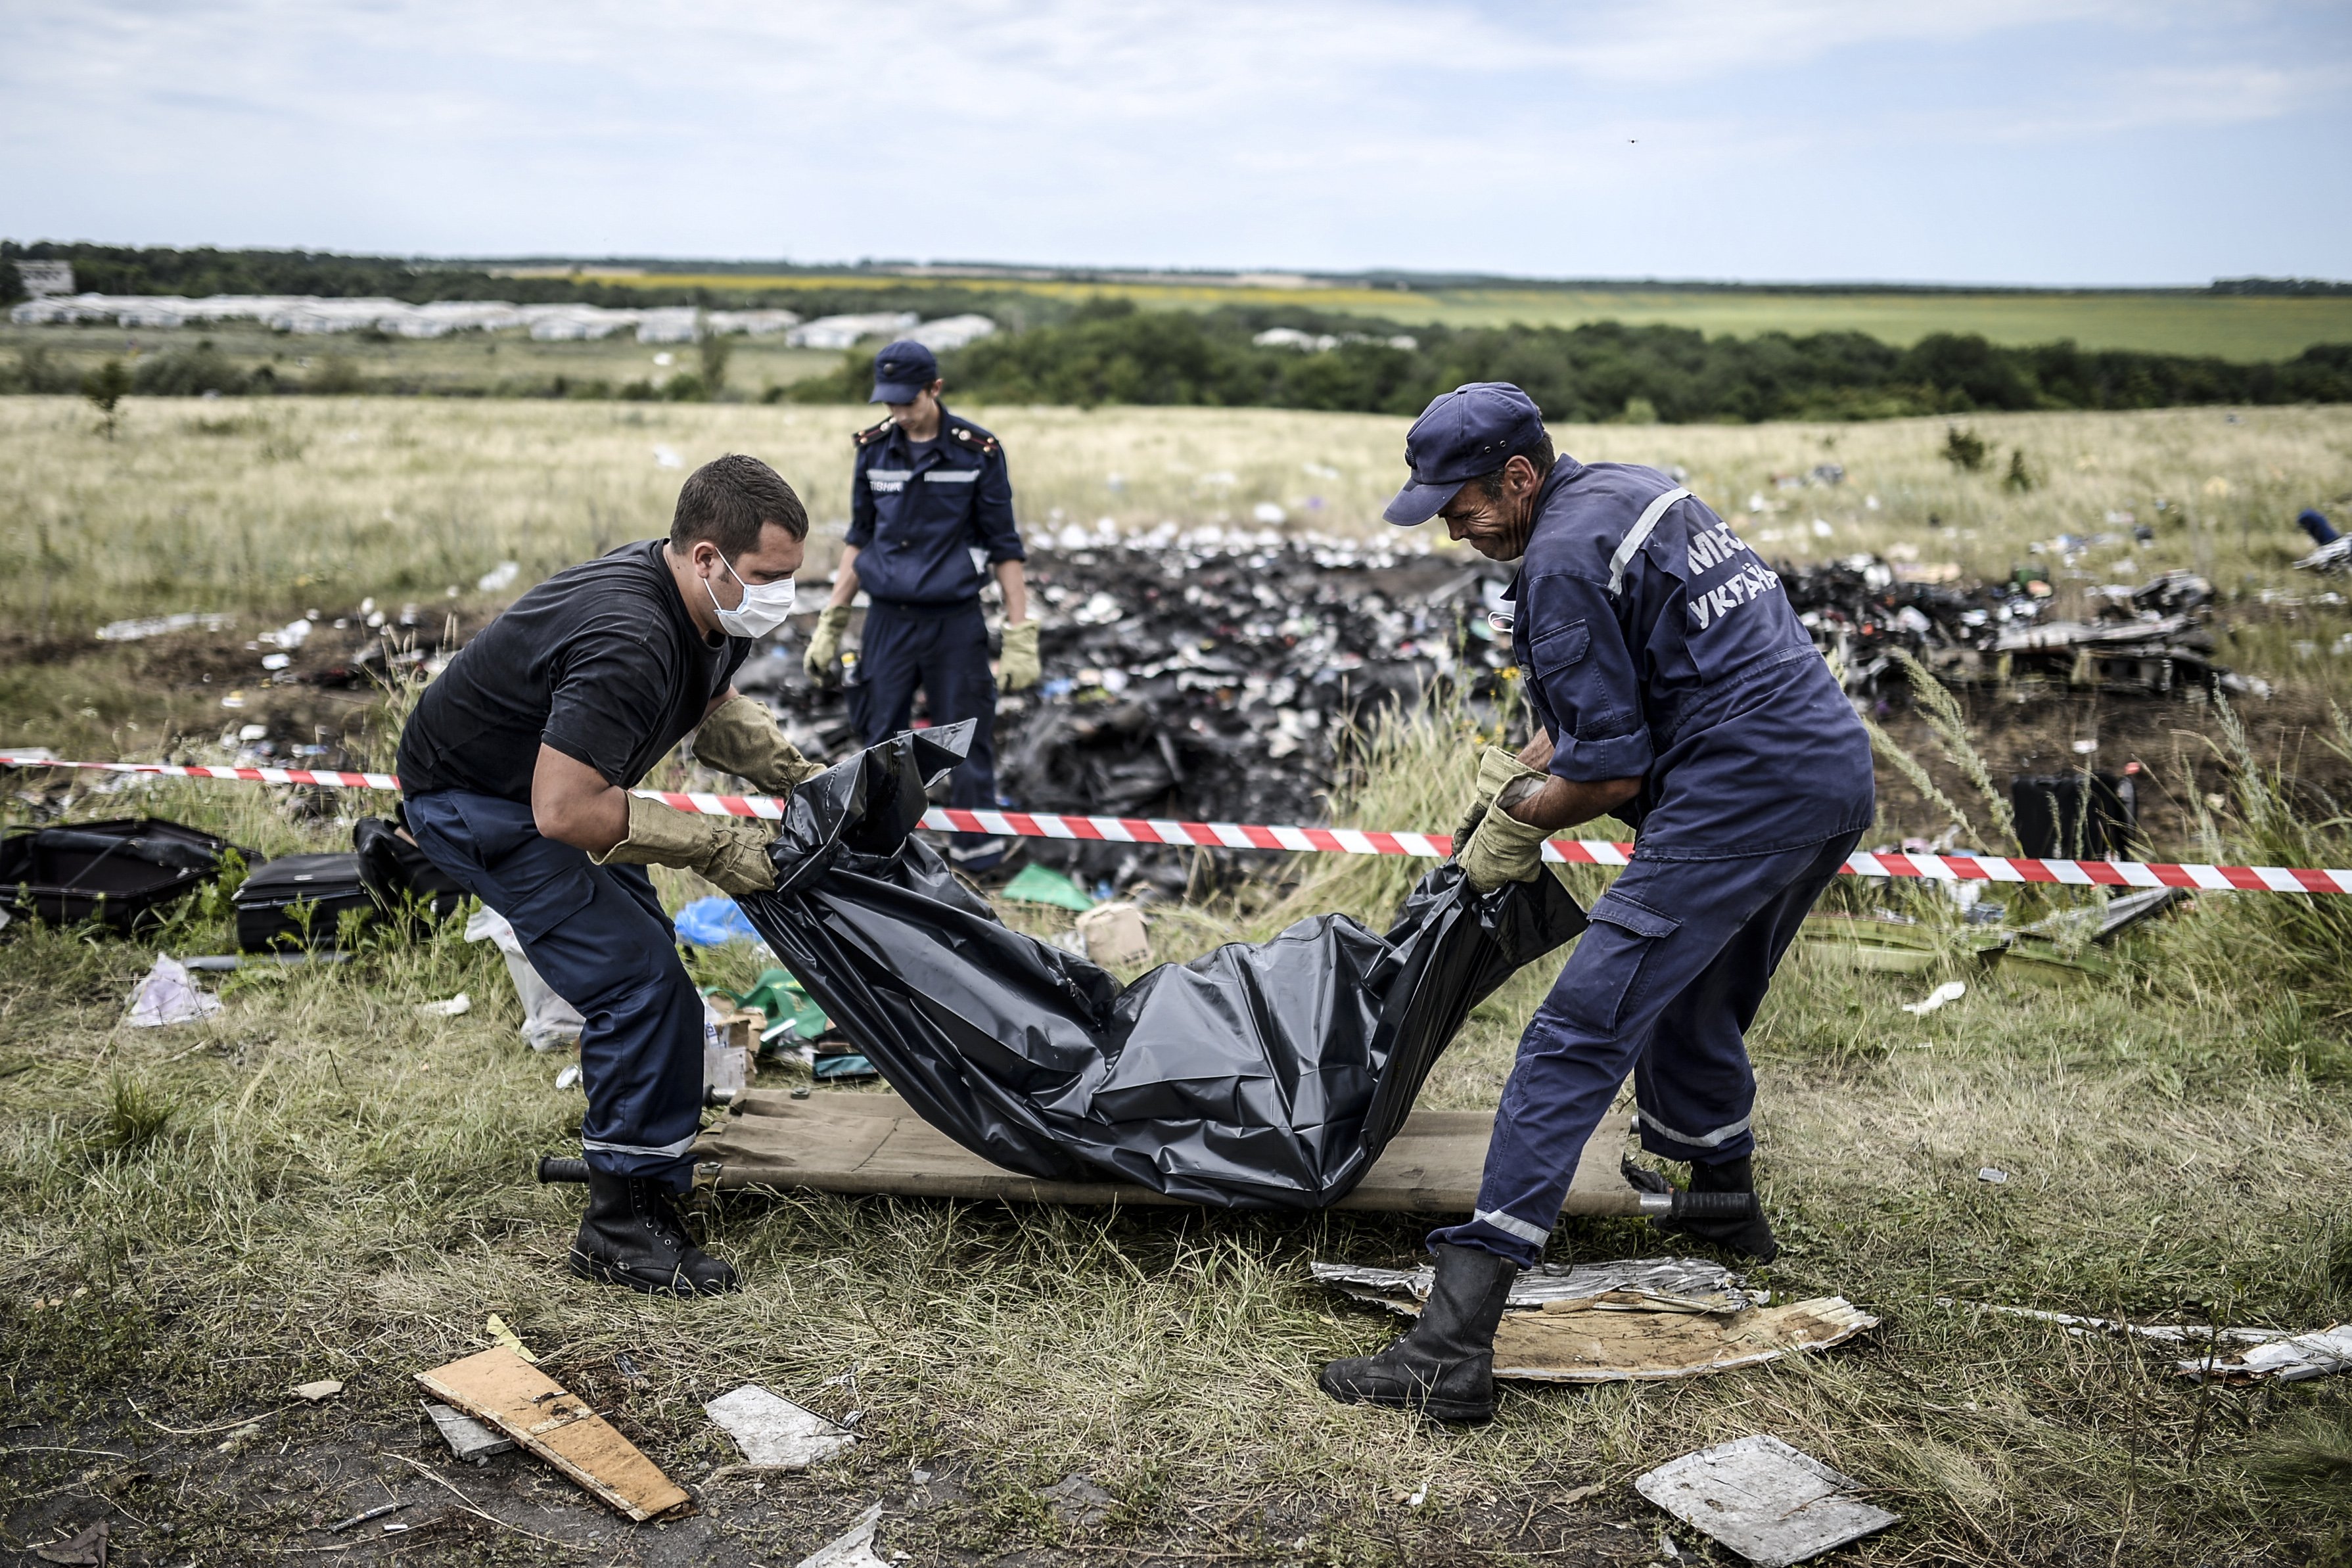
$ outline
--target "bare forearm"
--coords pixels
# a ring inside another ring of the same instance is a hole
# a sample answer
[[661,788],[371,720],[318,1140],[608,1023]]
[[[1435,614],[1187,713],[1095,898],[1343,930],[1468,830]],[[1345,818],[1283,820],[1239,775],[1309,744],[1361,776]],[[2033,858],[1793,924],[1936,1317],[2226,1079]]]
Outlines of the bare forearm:
[[1506,789],[1498,804],[1515,819],[1551,833],[1607,815],[1634,796],[1642,786],[1639,778],[1578,782],[1549,775],[1543,782],[1524,781]]
[[1517,753],[1518,759],[1525,765],[1540,770],[1549,768],[1555,749],[1553,742],[1548,732],[1538,727],[1526,746]]
[[995,566],[995,574],[1003,595],[1007,623],[1017,624],[1029,618],[1024,566],[1021,559],[1000,561]]
[[859,582],[856,568],[860,551],[856,546],[845,546],[835,570],[833,590],[827,603],[826,608],[843,607],[850,605],[859,591]]
[[593,769],[554,749],[542,744],[532,779],[531,802],[535,826],[541,836],[601,856],[628,836],[628,793],[605,782]]

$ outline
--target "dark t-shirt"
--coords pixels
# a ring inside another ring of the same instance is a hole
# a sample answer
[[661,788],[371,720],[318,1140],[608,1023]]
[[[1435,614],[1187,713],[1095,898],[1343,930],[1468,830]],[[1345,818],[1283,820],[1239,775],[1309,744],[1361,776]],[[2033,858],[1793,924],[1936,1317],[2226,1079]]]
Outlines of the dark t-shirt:
[[632,787],[700,721],[712,698],[726,690],[751,646],[745,638],[708,643],[688,616],[663,555],[662,540],[627,544],[598,559],[561,572],[527,592],[463,648],[426,689],[403,731],[396,766],[406,795],[458,789],[527,804],[541,743],[587,764],[615,787]]

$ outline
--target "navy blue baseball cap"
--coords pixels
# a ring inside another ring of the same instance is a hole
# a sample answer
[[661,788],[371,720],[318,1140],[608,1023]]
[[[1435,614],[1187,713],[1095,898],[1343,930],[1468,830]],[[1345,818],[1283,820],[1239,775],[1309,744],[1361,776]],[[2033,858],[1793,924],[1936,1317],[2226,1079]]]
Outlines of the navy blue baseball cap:
[[868,402],[898,405],[913,402],[919,394],[940,377],[936,357],[929,348],[914,340],[899,340],[887,345],[877,354],[874,363],[875,385]]
[[1447,506],[1466,481],[1501,468],[1513,449],[1529,442],[1544,429],[1540,411],[1522,389],[1508,383],[1472,383],[1433,399],[1408,432],[1405,457],[1412,477],[1383,510],[1386,521],[1402,527],[1426,522]]

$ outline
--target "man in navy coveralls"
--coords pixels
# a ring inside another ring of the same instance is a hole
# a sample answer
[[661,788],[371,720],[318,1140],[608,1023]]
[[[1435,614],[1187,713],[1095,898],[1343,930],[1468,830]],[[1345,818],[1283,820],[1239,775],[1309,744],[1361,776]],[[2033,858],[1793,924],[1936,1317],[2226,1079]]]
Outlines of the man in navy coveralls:
[[[1475,1421],[1492,1416],[1492,1340],[1516,1273],[1538,1262],[1585,1145],[1631,1069],[1644,1149],[1690,1166],[1693,1192],[1751,1193],[1753,1079],[1743,1037],[1801,920],[1874,818],[1874,783],[1867,735],[1769,568],[1704,504],[1655,468],[1557,458],[1536,405],[1517,385],[1472,383],[1433,401],[1407,436],[1411,479],[1385,512],[1402,526],[1442,516],[1451,535],[1495,560],[1518,560],[1510,638],[1539,732],[1518,756],[1493,747],[1482,758],[1477,798],[1454,846],[1467,879],[1481,891],[1540,875],[1543,840],[1607,813],[1636,825],[1639,843],[1628,867],[1590,911],[1591,922],[1524,1036],[1499,1108],[1474,1217],[1431,1235],[1436,1282],[1413,1328],[1383,1353],[1327,1365],[1320,1384],[1335,1399],[1419,1409],[1440,1420]],[[1674,1223],[1733,1252],[1769,1261],[1778,1247],[1759,1208],[1744,1218]]]

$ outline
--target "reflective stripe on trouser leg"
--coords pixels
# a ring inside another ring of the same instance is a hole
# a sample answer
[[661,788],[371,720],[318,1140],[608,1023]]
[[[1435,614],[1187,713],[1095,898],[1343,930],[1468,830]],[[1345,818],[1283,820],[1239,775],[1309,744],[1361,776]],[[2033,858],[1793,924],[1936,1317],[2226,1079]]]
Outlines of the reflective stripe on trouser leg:
[[[1850,840],[1769,855],[1706,862],[1634,861],[1592,911],[1593,919],[1526,1032],[1497,1115],[1476,1207],[1479,1218],[1432,1234],[1430,1241],[1485,1249],[1529,1266],[1538,1260],[1586,1143],[1634,1064],[1654,1051],[1662,1023],[1694,987],[1759,913],[1769,910],[1775,939],[1787,904],[1817,893],[1816,868],[1843,860]],[[1700,987],[1692,1005],[1706,1005],[1708,1027],[1684,1030],[1653,1065],[1659,1083],[1693,1079],[1696,1104],[1737,1089],[1740,1101],[1725,1115],[1675,1121],[1685,1128],[1720,1128],[1748,1119],[1752,1095],[1741,1031],[1754,1009],[1722,1018],[1720,987]],[[1683,1108],[1670,1092],[1643,1098],[1661,1115]],[[1507,1216],[1525,1230],[1493,1225],[1490,1215]],[[1687,910],[1679,921],[1657,913]],[[1745,1131],[1726,1138],[1744,1146]]]

